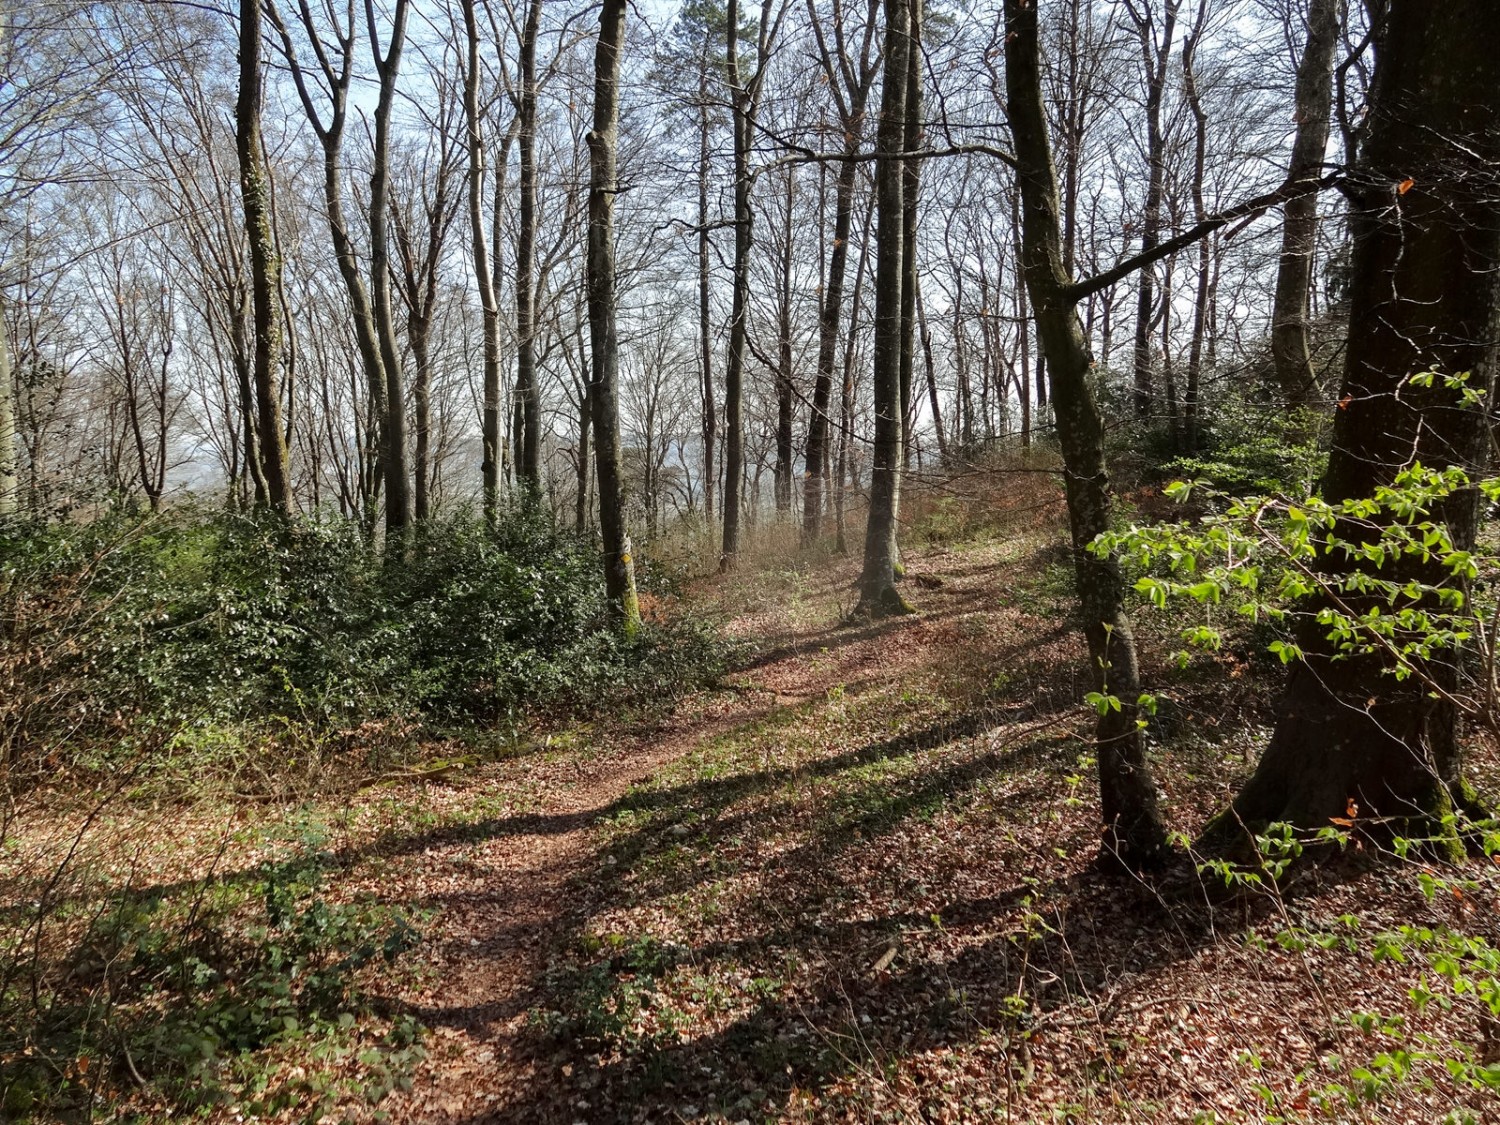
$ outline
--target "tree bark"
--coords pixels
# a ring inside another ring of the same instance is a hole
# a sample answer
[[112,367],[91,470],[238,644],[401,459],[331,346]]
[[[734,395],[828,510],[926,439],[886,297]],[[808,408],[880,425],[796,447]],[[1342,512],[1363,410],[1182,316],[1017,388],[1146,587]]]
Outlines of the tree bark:
[[498,517],[501,474],[500,435],[501,392],[498,301],[492,274],[483,203],[484,177],[484,153],[479,95],[480,76],[479,37],[474,0],[462,0],[466,39],[466,61],[464,73],[464,98],[467,142],[468,215],[474,272],[481,305],[483,348],[482,357],[481,456],[482,504],[486,520],[492,527]]
[[280,263],[276,250],[261,130],[261,78],[260,55],[262,31],[261,0],[241,0],[239,36],[239,84],[235,121],[244,226],[249,246],[254,329],[253,379],[257,417],[259,466],[270,506],[285,516],[290,515],[293,501],[286,430],[282,419],[280,373],[282,333],[278,307]]
[[806,450],[802,543],[805,548],[817,540],[822,528],[826,482],[825,466],[829,461],[830,408],[843,304],[858,171],[856,162],[863,133],[867,102],[878,68],[878,60],[872,57],[873,36],[879,0],[871,0],[861,54],[856,71],[845,45],[844,29],[836,17],[833,29],[836,52],[829,47],[813,0],[808,0],[808,12],[819,49],[819,60],[838,109],[844,145],[835,183],[834,224],[819,318],[819,348]]
[[[1318,194],[1309,194],[1288,202],[1283,209],[1283,234],[1272,314],[1271,344],[1276,375],[1289,407],[1309,404],[1318,389],[1309,340],[1309,293],[1317,225]],[[1296,131],[1288,173],[1289,182],[1319,179],[1330,130],[1334,53],[1340,33],[1339,0],[1309,0],[1307,37],[1296,75],[1295,97]]]
[[710,27],[705,21],[699,61],[699,82],[698,237],[697,241],[699,342],[701,373],[700,393],[702,449],[702,480],[705,524],[711,528],[715,509],[716,457],[715,446],[717,423],[713,377],[713,348],[711,318],[711,279],[709,213],[709,175],[711,166],[709,76],[711,54]]
[[[1165,144],[1162,125],[1162,110],[1177,15],[1181,0],[1164,0],[1163,29],[1158,43],[1150,6],[1156,0],[1138,0],[1144,6],[1137,12],[1134,0],[1127,0],[1127,7],[1136,25],[1147,75],[1147,98],[1146,102],[1148,179],[1142,222],[1141,251],[1148,254],[1159,244],[1165,173]],[[1134,406],[1137,419],[1149,418],[1154,398],[1151,358],[1151,329],[1156,308],[1155,266],[1148,265],[1139,272],[1134,351]]]
[[[1324,494],[1329,502],[1368,497],[1407,465],[1484,470],[1490,449],[1486,409],[1465,408],[1439,378],[1430,389],[1410,385],[1409,376],[1419,372],[1470,373],[1469,388],[1491,395],[1500,351],[1500,135],[1493,126],[1500,109],[1500,7],[1486,0],[1455,0],[1436,6],[1421,0],[1393,0],[1371,95],[1369,131],[1351,187],[1351,326]],[[1305,609],[1298,638],[1307,659],[1293,667],[1273,737],[1257,769],[1210,835],[1276,820],[1316,829],[1357,803],[1360,817],[1383,817],[1390,833],[1443,831],[1442,818],[1465,799],[1455,709],[1414,677],[1398,683],[1376,655],[1338,659],[1312,604]],[[1473,543],[1478,519],[1477,495],[1465,495],[1440,513],[1460,549]],[[1452,659],[1425,668],[1440,683],[1453,682]],[[1429,582],[1442,577],[1417,569]]]
[[869,503],[859,600],[854,611],[856,617],[881,617],[913,611],[895,587],[898,561],[895,553],[896,525],[903,458],[902,434],[904,417],[901,388],[903,321],[904,176],[901,155],[904,147],[911,44],[908,0],[885,0],[885,66],[876,152],[877,242],[873,399],[875,423]]
[[413,509],[408,461],[405,395],[401,359],[397,343],[391,295],[389,228],[390,125],[401,58],[404,47],[408,0],[396,0],[389,43],[383,56],[379,48],[373,0],[365,0],[366,24],[380,85],[374,115],[373,162],[370,183],[370,264],[372,304],[385,383],[386,416],[384,428],[387,535],[400,538],[412,521]]
[[741,513],[744,468],[743,435],[743,379],[747,346],[747,324],[750,253],[753,245],[753,213],[750,206],[751,174],[749,163],[752,140],[752,125],[748,91],[744,88],[738,54],[739,22],[739,0],[728,0],[725,70],[731,99],[734,160],[734,247],[730,336],[725,383],[724,487],[722,500],[723,530],[720,565],[723,571],[735,567],[740,549]]
[[535,261],[537,230],[537,175],[535,154],[537,99],[536,53],[542,0],[530,0],[520,42],[519,73],[519,96],[517,100],[519,168],[519,216],[516,265],[516,388],[519,420],[518,477],[528,503],[538,504],[541,493],[541,403],[535,355],[536,317]]
[[19,467],[17,456],[17,391],[6,319],[5,301],[0,296],[0,519],[15,515],[18,509]]
[[1069,287],[1072,279],[1064,268],[1059,193],[1042,95],[1037,12],[1032,0],[1004,0],[1006,87],[1022,209],[1023,268],[1051,378],[1052,406],[1065,465],[1064,477],[1074,556],[1075,578],[1095,689],[1120,701],[1118,708],[1105,706],[1095,727],[1104,833],[1102,858],[1134,868],[1155,863],[1166,849],[1166,835],[1138,724],[1139,669],[1128,617],[1124,610],[1122,577],[1114,560],[1095,557],[1086,547],[1110,525],[1111,500],[1103,451],[1103,424],[1089,384],[1092,359]]
[[616,313],[613,202],[618,189],[617,172],[620,56],[627,0],[603,0],[595,59],[593,127],[587,139],[590,156],[586,285],[591,344],[590,384],[599,510],[607,592],[620,628],[627,637],[637,634],[641,624],[629,536],[625,524],[618,408],[618,344]]

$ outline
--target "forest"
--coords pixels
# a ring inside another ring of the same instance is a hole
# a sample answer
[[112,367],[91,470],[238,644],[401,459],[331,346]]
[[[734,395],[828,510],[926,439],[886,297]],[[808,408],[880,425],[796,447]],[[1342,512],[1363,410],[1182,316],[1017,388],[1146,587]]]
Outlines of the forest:
[[1500,108],[1500,7],[1491,0],[65,0],[0,0],[0,1122],[439,1123],[899,1122],[1481,1125],[1500,1116]]

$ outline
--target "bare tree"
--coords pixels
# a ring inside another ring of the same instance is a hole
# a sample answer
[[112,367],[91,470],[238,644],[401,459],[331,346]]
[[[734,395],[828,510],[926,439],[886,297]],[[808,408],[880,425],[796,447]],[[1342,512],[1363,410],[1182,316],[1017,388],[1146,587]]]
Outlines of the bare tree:
[[593,127],[588,136],[590,158],[587,293],[591,345],[590,388],[600,520],[607,592],[625,636],[633,636],[641,627],[630,538],[626,529],[622,481],[618,397],[619,344],[617,316],[613,210],[618,187],[619,82],[626,0],[603,0],[595,58]]

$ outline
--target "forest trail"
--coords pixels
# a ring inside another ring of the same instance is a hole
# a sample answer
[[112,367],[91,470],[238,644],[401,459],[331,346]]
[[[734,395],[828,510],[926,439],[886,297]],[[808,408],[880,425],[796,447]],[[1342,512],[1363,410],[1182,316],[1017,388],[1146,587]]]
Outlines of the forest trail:
[[[781,712],[897,684],[916,666],[959,655],[951,649],[967,634],[957,623],[974,613],[990,617],[999,550],[977,557],[955,556],[947,550],[912,555],[920,615],[853,628],[840,621],[853,576],[849,565],[836,565],[818,574],[784,573],[747,580],[716,581],[696,595],[731,616],[729,631],[755,643],[758,653],[724,688],[696,695],[645,730],[591,729],[530,797],[526,814],[484,841],[450,840],[423,850],[413,871],[420,885],[382,884],[381,897],[442,909],[436,926],[421,950],[423,983],[396,1002],[432,1030],[429,1059],[419,1067],[412,1091],[400,1093],[381,1107],[394,1120],[445,1122],[510,1121],[540,1076],[530,1024],[540,1003],[549,961],[597,907],[591,887],[601,861],[597,829],[631,794],[712,741],[759,729]],[[579,1120],[592,1120],[598,1109],[583,1098],[572,1104]],[[688,830],[673,825],[662,835],[670,841]],[[450,869],[435,888],[431,871]],[[481,798],[489,785],[479,784],[470,795]],[[790,582],[791,592],[768,587]]]

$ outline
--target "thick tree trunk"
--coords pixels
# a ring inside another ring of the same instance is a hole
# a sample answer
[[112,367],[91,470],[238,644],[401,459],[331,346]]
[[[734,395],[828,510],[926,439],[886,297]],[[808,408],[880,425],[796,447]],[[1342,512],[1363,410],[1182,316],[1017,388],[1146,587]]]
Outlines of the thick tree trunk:
[[[1271,345],[1277,378],[1289,406],[1305,405],[1317,394],[1317,379],[1312,365],[1308,318],[1312,266],[1317,226],[1318,193],[1310,193],[1285,204],[1283,235],[1272,315]],[[1340,0],[1309,0],[1307,38],[1297,72],[1295,92],[1296,133],[1288,172],[1289,181],[1314,180],[1320,178],[1330,127],[1334,55],[1340,32]]]
[[607,593],[622,631],[628,637],[637,633],[641,625],[629,536],[625,524],[618,408],[618,344],[616,313],[613,205],[617,187],[620,58],[627,0],[603,0],[596,50],[593,127],[587,138],[590,155],[587,255],[587,301],[591,343],[590,384],[601,534],[603,544]]
[[[1420,372],[1471,373],[1469,388],[1492,393],[1500,349],[1500,139],[1494,125],[1500,106],[1500,7],[1487,0],[1391,0],[1387,38],[1376,64],[1368,138],[1352,183],[1351,328],[1324,492],[1330,502],[1367,497],[1412,463],[1477,471],[1487,466],[1490,440],[1485,409],[1466,408],[1440,378],[1430,389],[1410,385],[1409,376]],[[1309,606],[1298,635],[1307,660],[1293,668],[1274,735],[1257,769],[1213,833],[1283,819],[1304,828],[1320,828],[1354,801],[1361,816],[1388,817],[1387,831],[1407,834],[1435,829],[1464,794],[1455,710],[1414,677],[1398,683],[1375,657],[1338,658]],[[1478,521],[1477,497],[1469,495],[1442,512],[1457,546],[1472,544]],[[1451,682],[1453,668],[1433,663],[1425,670],[1441,683]]]
[[259,465],[269,504],[283,515],[289,515],[293,504],[286,433],[282,417],[280,376],[281,326],[277,310],[280,266],[275,244],[261,130],[261,77],[260,56],[262,19],[260,0],[241,0],[239,39],[239,88],[236,106],[236,140],[244,223],[250,255],[254,328],[253,382],[255,391]]
[[1139,669],[1129,621],[1124,609],[1122,576],[1113,560],[1097,558],[1086,547],[1110,525],[1110,494],[1103,452],[1103,424],[1090,387],[1091,355],[1073,299],[1066,294],[1071,281],[1063,266],[1059,192],[1043,105],[1036,6],[1029,0],[1005,0],[1006,86],[1023,215],[1023,267],[1051,377],[1052,404],[1065,465],[1064,476],[1074,555],[1076,583],[1095,689],[1119,700],[1119,708],[1105,707],[1096,727],[1104,839],[1102,857],[1134,868],[1156,862],[1166,847],[1166,836],[1138,725]]
[[902,437],[904,418],[901,389],[904,217],[903,152],[911,45],[908,0],[885,0],[885,68],[876,158],[877,244],[873,396],[875,423],[868,516],[859,597],[854,616],[877,617],[913,611],[895,587],[898,562],[895,551],[900,480],[903,466]]
[[386,525],[388,536],[400,538],[412,521],[413,509],[409,475],[404,382],[391,298],[391,275],[389,245],[389,171],[390,127],[401,58],[404,46],[407,0],[395,0],[390,40],[384,56],[379,55],[372,5],[366,8],[367,24],[379,78],[379,92],[374,114],[374,146],[370,188],[370,265],[372,308],[385,381],[383,442],[385,449]]

